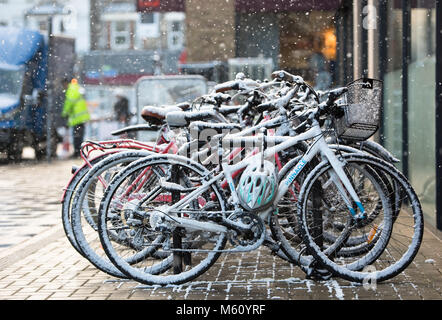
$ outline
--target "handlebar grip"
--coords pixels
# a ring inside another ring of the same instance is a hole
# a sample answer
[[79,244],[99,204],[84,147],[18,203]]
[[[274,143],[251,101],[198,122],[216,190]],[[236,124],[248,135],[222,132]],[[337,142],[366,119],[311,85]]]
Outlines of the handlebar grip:
[[203,102],[209,104],[213,105],[217,105],[217,101],[212,97],[204,97],[203,101],[205,101]]
[[240,89],[239,82],[237,81],[229,81],[224,83],[216,85],[214,88],[215,92],[217,93],[221,93],[232,90],[238,90]]
[[341,96],[348,91],[348,87],[343,87],[341,88],[340,88],[329,91],[327,100],[319,105],[318,107],[318,111],[316,112],[316,116],[320,116],[324,114],[331,113],[335,113],[338,118],[342,111],[340,108],[334,108],[335,104],[335,101]]
[[304,84],[304,81],[302,77],[293,75],[283,70],[279,70],[281,71],[276,71],[272,73],[272,79],[278,79],[282,81],[286,81],[290,83],[300,84]]
[[212,98],[216,99],[214,100],[220,103],[223,102],[229,102],[231,100],[231,96],[227,94],[219,93],[217,94]]
[[335,89],[330,91],[328,94],[328,102],[332,103],[345,93],[348,91],[347,87],[343,87],[341,88]]
[[274,103],[269,102],[267,103],[259,104],[256,108],[257,111],[260,112],[271,110],[275,110],[276,109],[276,105],[275,107]]
[[276,71],[272,73],[272,79],[278,79],[284,81],[291,81],[293,77],[292,75],[285,71],[281,70],[280,71]]

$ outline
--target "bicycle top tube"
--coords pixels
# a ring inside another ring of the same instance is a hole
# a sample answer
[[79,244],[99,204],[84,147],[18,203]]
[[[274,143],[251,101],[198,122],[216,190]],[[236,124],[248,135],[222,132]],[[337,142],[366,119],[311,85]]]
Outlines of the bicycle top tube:
[[[195,197],[209,189],[212,184],[226,177],[229,181],[231,178],[231,173],[246,168],[250,163],[258,161],[262,157],[261,152],[259,152],[237,163],[238,164],[229,165],[223,162],[222,167],[223,170],[214,177],[208,181],[203,183],[204,184],[187,195],[182,199],[167,209],[169,210],[176,209],[187,204],[195,198]],[[272,156],[276,153],[296,144],[301,141],[310,139],[318,135],[318,130],[321,135],[321,130],[319,125],[314,127],[305,133],[295,137],[278,137],[281,138],[285,138],[286,141],[265,150],[264,153],[264,157],[268,158]],[[259,136],[252,137],[235,137],[234,140],[251,138],[255,141],[259,141],[263,138]],[[236,191],[230,183],[229,184],[232,193],[236,193]],[[311,159],[314,155],[312,152]],[[230,178],[226,176],[230,174]]]
[[[334,152],[328,145],[325,140],[318,121],[314,120],[312,128],[305,132],[294,137],[276,136],[269,136],[265,137],[268,144],[274,143],[277,145],[264,150],[264,158],[268,159],[281,151],[291,147],[303,141],[314,139],[307,151],[285,180],[279,185],[277,197],[274,199],[277,201],[285,194],[290,184],[310,161],[319,153],[327,159],[347,191],[356,204],[360,213],[357,214],[344,192],[344,189],[340,188],[342,195],[346,201],[352,216],[359,217],[364,214],[365,210],[349,179],[343,170],[343,166],[336,156]],[[260,152],[233,165],[223,164],[223,168],[228,167],[228,171],[232,171],[239,170],[245,167],[250,163],[258,160],[261,156]],[[258,143],[262,137],[226,137],[223,139],[235,142],[249,142]],[[333,181],[337,184],[341,183],[338,181]]]

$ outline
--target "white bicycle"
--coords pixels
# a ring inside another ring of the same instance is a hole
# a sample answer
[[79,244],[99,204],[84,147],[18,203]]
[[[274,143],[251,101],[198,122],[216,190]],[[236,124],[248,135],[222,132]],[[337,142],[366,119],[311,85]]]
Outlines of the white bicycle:
[[[411,242],[403,254],[398,255],[387,265],[378,266],[377,281],[389,279],[406,268],[413,259],[420,245],[423,230],[422,213],[419,202],[408,182],[394,167],[382,160],[359,153],[338,156],[326,142],[318,120],[320,116],[336,112],[334,102],[345,90],[330,92],[330,99],[319,105],[307,121],[311,128],[295,137],[269,136],[238,137],[232,134],[220,141],[218,150],[222,150],[222,142],[262,144],[264,151],[232,165],[222,162],[222,152],[219,152],[219,167],[211,171],[191,159],[175,155],[153,155],[134,162],[118,173],[107,188],[100,206],[98,225],[100,240],[108,257],[122,273],[141,283],[162,285],[183,283],[192,280],[209,269],[223,252],[235,253],[255,250],[265,242],[265,226],[278,211],[278,204],[292,190],[298,177],[317,156],[321,156],[322,162],[309,171],[298,198],[293,200],[299,207],[297,219],[306,250],[302,252],[295,251],[282,231],[274,233],[287,255],[305,267],[315,262],[325,267],[334,274],[350,280],[362,282],[368,274],[361,269],[375,262],[386,252],[395,225],[400,223],[395,209],[381,174],[400,186],[408,203],[413,204],[409,216],[413,221]],[[164,258],[143,259],[133,264],[128,264],[117,242],[111,240],[117,234],[131,229],[122,220],[131,222],[138,232],[138,245],[150,252],[165,252]],[[278,181],[272,173],[272,157],[277,153],[294,146],[303,141],[311,141],[310,147],[296,164],[291,163],[284,180]],[[353,232],[369,228],[370,242],[364,255],[355,257],[350,264],[336,258],[338,253],[352,236]],[[138,188],[134,186],[146,172],[155,177],[154,183]],[[153,274],[163,263],[169,263],[172,256],[175,268],[162,274]],[[239,183],[235,186],[231,172],[244,169]],[[218,184],[226,178],[229,184],[229,192],[223,192]],[[323,237],[331,229],[334,233],[334,237]],[[329,211],[325,213],[320,208],[326,206]],[[127,191],[137,189],[136,194]],[[231,246],[225,247],[228,239]]]

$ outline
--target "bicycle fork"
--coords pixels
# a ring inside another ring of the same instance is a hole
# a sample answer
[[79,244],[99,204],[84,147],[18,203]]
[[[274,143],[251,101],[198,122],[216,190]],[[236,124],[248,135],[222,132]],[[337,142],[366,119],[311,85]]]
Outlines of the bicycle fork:
[[[352,216],[356,219],[361,219],[365,217],[365,209],[360,200],[350,180],[346,174],[344,170],[344,164],[338,158],[335,154],[329,147],[323,138],[318,139],[318,146],[321,151],[322,156],[326,158],[329,162],[333,170],[330,170],[330,176],[331,180],[335,185],[338,191],[350,212]],[[353,205],[352,200],[353,200],[357,207],[356,210]]]

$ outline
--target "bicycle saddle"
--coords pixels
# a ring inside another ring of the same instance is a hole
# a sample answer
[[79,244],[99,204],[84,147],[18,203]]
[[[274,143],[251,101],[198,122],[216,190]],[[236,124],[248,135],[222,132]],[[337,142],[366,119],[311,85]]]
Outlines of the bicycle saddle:
[[187,110],[191,107],[190,103],[185,102],[179,104],[159,107],[153,106],[145,106],[141,112],[141,116],[145,121],[154,125],[159,125],[163,124],[167,113],[174,111],[182,111]]

